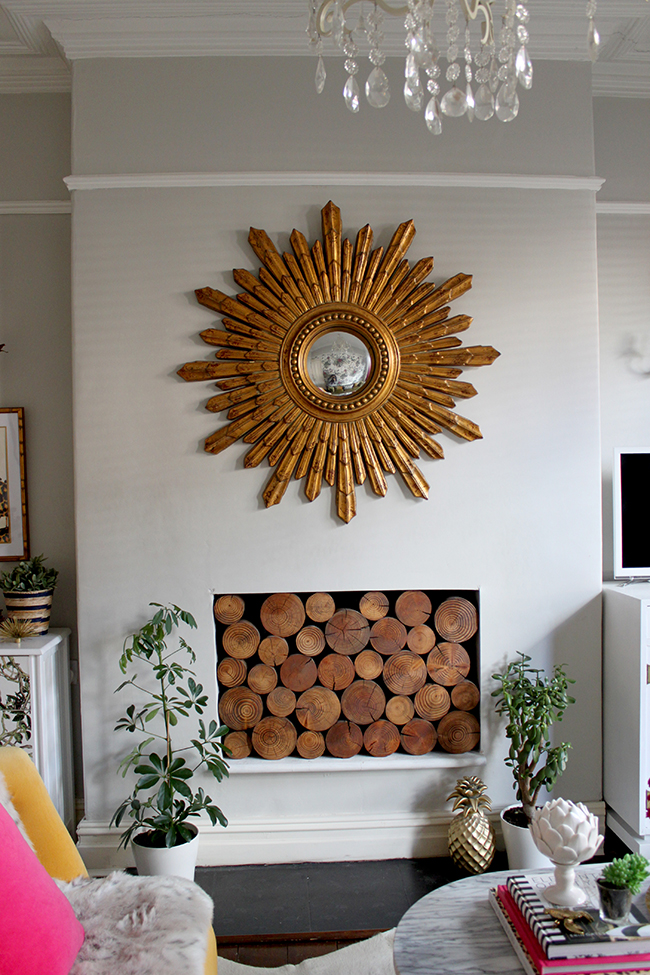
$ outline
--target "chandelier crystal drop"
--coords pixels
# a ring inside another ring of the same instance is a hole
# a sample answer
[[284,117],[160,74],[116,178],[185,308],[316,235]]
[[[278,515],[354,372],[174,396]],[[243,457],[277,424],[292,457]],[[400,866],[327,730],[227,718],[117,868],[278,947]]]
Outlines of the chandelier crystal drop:
[[[386,55],[383,29],[385,16],[403,18],[406,50],[403,93],[406,105],[413,112],[424,111],[426,125],[433,134],[441,134],[443,115],[485,121],[493,117],[505,122],[514,119],[519,111],[518,86],[527,91],[533,85],[533,67],[529,50],[529,8],[515,0],[429,0],[308,0],[309,20],[307,31],[310,47],[317,58],[315,85],[320,95],[327,79],[323,56],[324,40],[329,39],[342,54],[347,78],[343,90],[344,101],[351,112],[359,112],[362,87],[369,104],[376,108],[386,107],[391,97],[388,79],[382,68]],[[586,15],[588,20],[587,47],[592,61],[597,59],[600,39],[594,21],[598,0],[586,0]],[[355,77],[359,71],[357,59],[360,47],[366,47],[371,68],[365,82]],[[356,19],[351,14],[351,8],[361,3],[361,11]],[[439,37],[442,51],[437,48],[436,33]]]

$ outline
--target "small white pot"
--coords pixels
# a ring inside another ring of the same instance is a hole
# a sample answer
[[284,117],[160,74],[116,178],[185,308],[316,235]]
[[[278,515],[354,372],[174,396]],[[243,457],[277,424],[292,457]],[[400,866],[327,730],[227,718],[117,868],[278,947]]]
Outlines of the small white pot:
[[195,831],[195,836],[191,841],[172,847],[155,848],[141,845],[137,842],[138,838],[137,833],[133,838],[131,844],[137,870],[139,875],[162,876],[178,876],[190,880],[194,880],[195,867],[198,853],[199,835],[197,828],[191,824],[187,824],[189,828]]
[[535,844],[529,828],[524,828],[511,824],[504,819],[504,815],[509,809],[518,808],[516,804],[503,810],[500,815],[501,819],[501,826],[508,858],[508,866],[510,870],[528,870],[553,867],[551,861],[538,850]]

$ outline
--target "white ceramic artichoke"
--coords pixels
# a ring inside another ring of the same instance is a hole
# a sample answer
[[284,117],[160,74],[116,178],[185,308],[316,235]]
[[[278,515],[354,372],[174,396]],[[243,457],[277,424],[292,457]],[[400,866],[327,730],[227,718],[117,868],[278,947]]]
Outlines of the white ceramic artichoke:
[[535,809],[530,827],[535,843],[539,850],[556,864],[567,865],[574,865],[592,857],[602,842],[603,837],[599,835],[597,818],[581,803],[576,804],[561,797],[548,802],[540,809]]
[[568,907],[577,906],[585,900],[585,895],[575,884],[575,866],[594,855],[603,839],[598,830],[598,820],[584,805],[559,798],[548,802],[540,809],[535,810],[529,827],[537,848],[556,865],[555,874],[556,884],[543,892],[551,902]]

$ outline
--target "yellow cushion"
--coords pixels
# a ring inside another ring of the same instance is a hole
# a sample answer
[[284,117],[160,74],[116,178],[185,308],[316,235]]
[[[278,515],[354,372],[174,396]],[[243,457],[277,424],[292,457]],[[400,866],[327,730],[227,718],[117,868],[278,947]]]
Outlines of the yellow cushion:
[[40,861],[52,877],[67,882],[80,875],[88,875],[83,861],[68,831],[60,818],[56,809],[35,766],[25,751],[17,747],[0,747],[0,770],[4,777],[14,805],[31,840]]
[[[53,878],[68,882],[80,875],[88,876],[82,859],[68,831],[62,821],[33,762],[24,750],[13,746],[1,746],[0,751],[0,771],[3,775],[13,802],[40,861]],[[209,927],[205,975],[217,975],[217,949],[214,931]]]

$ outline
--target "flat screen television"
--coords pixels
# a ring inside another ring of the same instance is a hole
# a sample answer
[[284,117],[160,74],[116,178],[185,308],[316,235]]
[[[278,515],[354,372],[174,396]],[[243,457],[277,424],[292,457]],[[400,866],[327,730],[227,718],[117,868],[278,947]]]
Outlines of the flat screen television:
[[614,567],[614,579],[650,579],[650,448],[616,449],[614,453],[613,480]]

